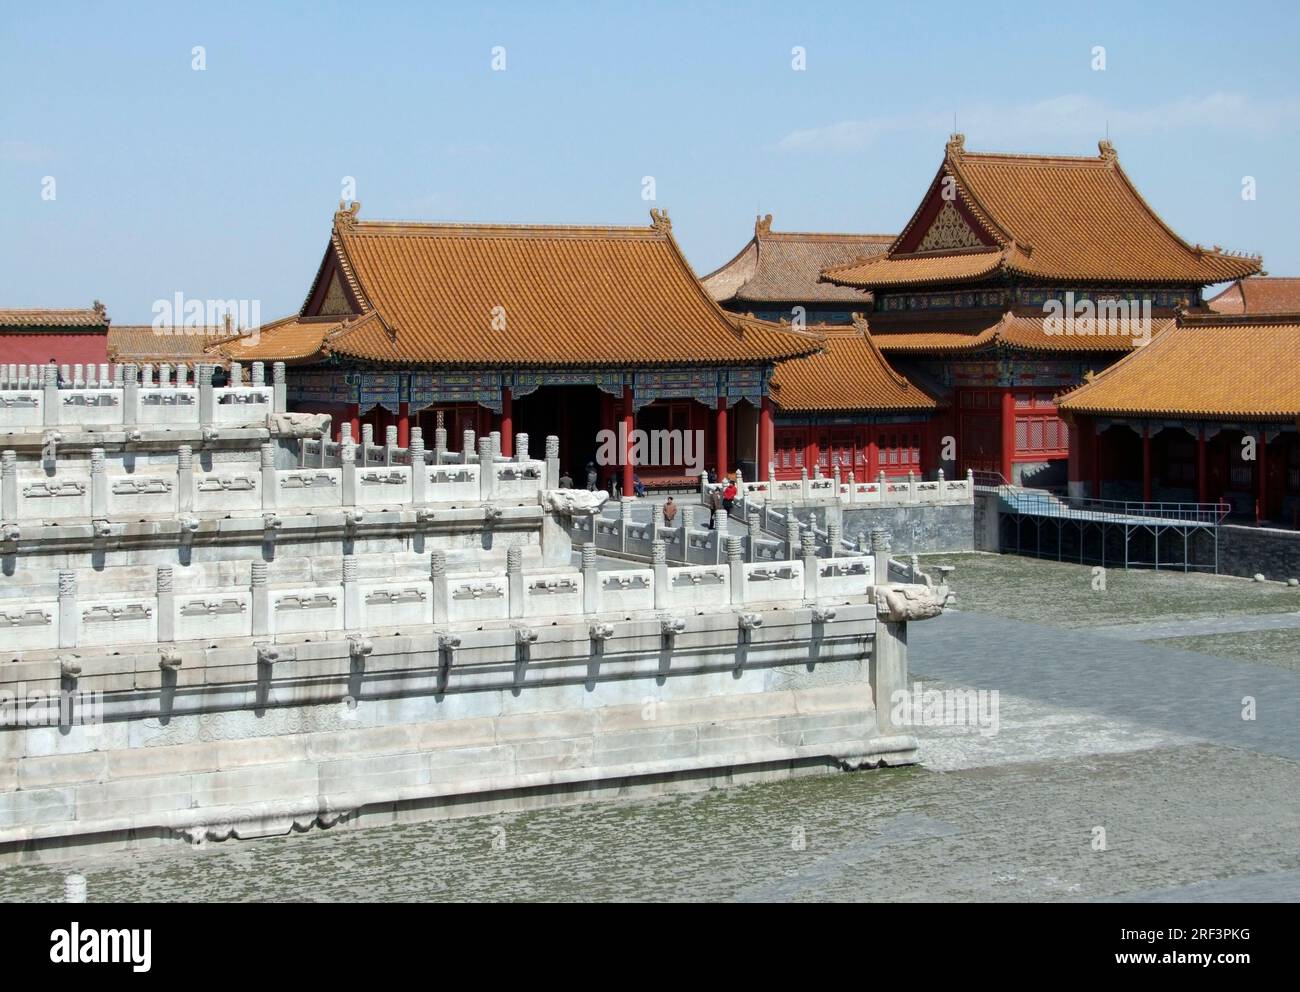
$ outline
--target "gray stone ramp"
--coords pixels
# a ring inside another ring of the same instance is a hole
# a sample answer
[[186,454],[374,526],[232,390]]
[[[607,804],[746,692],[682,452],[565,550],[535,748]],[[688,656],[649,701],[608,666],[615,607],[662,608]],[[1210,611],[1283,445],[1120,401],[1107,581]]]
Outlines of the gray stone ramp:
[[[1064,708],[1088,710],[1108,718],[1132,721],[1171,733],[1300,760],[1300,674],[1278,669],[1163,647],[1155,643],[1103,637],[1092,631],[1042,626],[988,615],[950,611],[909,631],[910,672],[913,678],[935,678],[960,687],[994,689]],[[1242,719],[1244,696],[1255,700],[1255,720]]]

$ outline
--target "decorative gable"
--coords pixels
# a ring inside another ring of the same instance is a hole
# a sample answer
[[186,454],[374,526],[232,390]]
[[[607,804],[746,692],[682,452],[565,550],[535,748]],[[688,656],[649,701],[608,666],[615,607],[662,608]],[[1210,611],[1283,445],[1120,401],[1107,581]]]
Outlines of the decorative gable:
[[355,312],[343,287],[337,268],[332,275],[325,295],[317,311],[318,315],[347,315]]
[[945,201],[926,232],[914,250],[922,252],[981,247],[984,243],[963,217],[951,201]]

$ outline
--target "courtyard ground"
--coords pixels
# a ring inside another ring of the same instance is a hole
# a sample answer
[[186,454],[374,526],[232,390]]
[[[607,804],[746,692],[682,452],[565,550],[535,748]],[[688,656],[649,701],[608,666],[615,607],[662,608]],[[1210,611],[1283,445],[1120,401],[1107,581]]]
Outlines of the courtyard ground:
[[1105,637],[1143,641],[1226,658],[1300,670],[1300,589],[1276,582],[1257,583],[1249,579],[1193,572],[1114,569],[1006,555],[972,553],[922,556],[922,567],[929,570],[942,564],[954,566],[951,583],[958,595],[958,610],[1078,630],[1088,630]]

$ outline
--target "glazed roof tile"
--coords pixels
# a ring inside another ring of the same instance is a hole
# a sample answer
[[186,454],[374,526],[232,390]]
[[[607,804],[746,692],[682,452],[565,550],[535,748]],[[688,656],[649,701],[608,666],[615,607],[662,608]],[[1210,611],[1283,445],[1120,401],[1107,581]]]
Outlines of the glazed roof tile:
[[1281,318],[1253,319],[1210,316],[1168,326],[1150,342],[1058,400],[1060,410],[1087,415],[1185,416],[1194,418],[1289,419],[1300,417],[1300,375],[1294,374],[1300,349],[1300,321]]
[[1207,307],[1214,312],[1228,314],[1300,314],[1300,278],[1253,276],[1234,282],[1206,303]]
[[[818,324],[809,328],[808,333],[820,342],[821,350],[817,354],[780,363],[773,378],[773,398],[783,411],[929,411],[938,407],[934,399],[892,368],[867,331],[865,322],[859,319],[853,326]],[[737,318],[750,323],[766,323],[750,318]]]
[[364,361],[469,366],[759,364],[816,351],[816,343],[775,326],[741,327],[706,294],[675,242],[666,213],[655,211],[649,227],[486,225],[357,221],[355,207],[337,212],[330,248],[363,314],[378,318],[346,323],[315,341],[315,330],[286,329],[300,351],[315,343],[326,353]]
[[825,269],[867,258],[883,252],[893,240],[893,235],[775,232],[771,230],[772,216],[768,215],[757,218],[753,237],[734,258],[700,280],[715,300],[741,303],[804,302],[848,302],[862,305],[870,298],[860,290],[821,281],[820,274]]

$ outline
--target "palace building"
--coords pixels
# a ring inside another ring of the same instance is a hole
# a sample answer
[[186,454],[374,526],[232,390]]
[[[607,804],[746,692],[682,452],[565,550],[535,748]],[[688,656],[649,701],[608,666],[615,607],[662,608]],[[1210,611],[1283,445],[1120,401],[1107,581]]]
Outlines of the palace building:
[[874,293],[870,330],[885,355],[902,371],[938,382],[948,401],[936,430],[955,439],[955,469],[998,473],[1010,482],[1063,484],[1069,449],[1069,430],[1052,403],[1053,393],[1083,381],[1085,373],[1108,366],[1171,323],[1178,305],[1199,303],[1203,286],[1257,273],[1261,260],[1185,243],[1152,210],[1126,176],[1110,143],[1103,140],[1097,158],[969,153],[960,134],[953,136],[931,185],[911,219],[886,252],[824,272],[823,279]]
[[[1157,334],[1151,342],[1059,399],[1059,410],[1074,423],[1070,456],[1070,478],[1073,491],[1108,498],[1227,504],[1235,515],[1296,526],[1300,511],[1300,378],[1294,368],[1300,352],[1300,314],[1266,314],[1191,314]],[[1250,278],[1242,283],[1248,300],[1258,281]]]
[[110,320],[103,304],[96,300],[92,307],[84,309],[0,309],[0,360],[5,363],[46,364],[52,360],[57,364],[98,364],[108,361],[108,340]]
[[[740,464],[761,474],[772,444],[772,381],[778,362],[818,352],[820,339],[763,321],[739,321],[719,307],[699,283],[673,237],[668,214],[654,209],[649,227],[512,226],[361,221],[355,203],[337,211],[325,254],[300,314],[263,326],[260,333],[214,349],[226,361],[285,361],[290,403],[296,410],[331,413],[335,423],[350,422],[356,438],[364,421],[380,429],[396,425],[400,445],[416,423],[430,435],[439,417],[454,439],[467,429],[480,436],[499,431],[503,453],[509,456],[514,432],[558,436],[575,480],[597,459],[600,431],[614,431],[631,450],[634,431],[703,432],[704,464],[637,465],[636,471],[646,483],[693,485],[704,466],[724,473]],[[600,468],[602,486],[616,473],[625,493],[632,488],[633,465]]]

